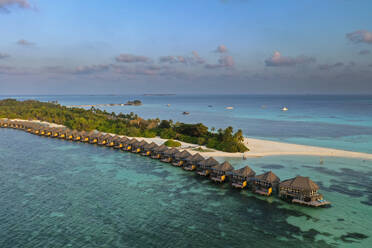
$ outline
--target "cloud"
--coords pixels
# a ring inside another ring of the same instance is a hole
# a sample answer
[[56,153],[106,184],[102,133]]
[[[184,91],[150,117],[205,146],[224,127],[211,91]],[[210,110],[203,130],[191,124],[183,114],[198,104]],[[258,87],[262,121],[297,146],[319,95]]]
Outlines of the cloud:
[[36,44],[29,41],[22,39],[18,41],[17,40],[17,44],[21,46],[32,46]]
[[[319,69],[322,70],[326,70],[328,71],[335,68],[343,67],[344,65],[344,63],[340,62],[338,62],[334,64],[323,64],[318,66]],[[354,63],[352,66],[355,65]]]
[[227,53],[228,51],[225,45],[219,45],[216,49],[215,51],[214,49],[214,52],[219,53]]
[[0,76],[1,74],[8,75],[13,75],[17,76],[22,75],[27,75],[35,73],[34,71],[29,68],[19,68],[11,66],[0,66]]
[[207,64],[206,63],[205,68],[210,69],[225,68],[229,68],[233,67],[235,63],[233,59],[233,57],[228,55],[229,56],[224,56],[219,59],[217,64]]
[[205,63],[204,59],[202,59],[196,51],[192,51],[192,56],[163,56],[159,58],[159,62],[162,63],[177,64],[177,63],[181,64],[194,65],[199,64],[203,64]]
[[371,51],[366,49],[362,50],[357,53],[360,55],[367,55],[371,53]]
[[108,71],[110,69],[110,65],[104,65],[100,64],[102,65],[96,65],[84,66],[80,66],[76,67],[74,71],[72,72],[75,74],[90,74],[100,72]]
[[24,9],[30,9],[32,8],[28,0],[0,0],[0,11],[6,13],[10,13],[9,7],[16,7]]
[[1,53],[0,54],[0,59],[10,58],[9,57],[11,56],[9,54]]
[[146,62],[149,62],[150,60],[149,58],[144,56],[140,56],[128,54],[121,54],[115,58],[117,62],[128,63]]
[[372,44],[372,32],[371,32],[364,30],[358,30],[351,33],[346,34],[346,38],[347,38],[351,41],[355,43],[363,43]]
[[305,64],[312,63],[316,61],[316,59],[312,57],[309,57],[302,55],[295,58],[289,57],[283,57],[280,52],[276,51],[275,51],[272,57],[266,60],[265,61],[266,66],[278,67],[289,66],[294,66],[300,64]]

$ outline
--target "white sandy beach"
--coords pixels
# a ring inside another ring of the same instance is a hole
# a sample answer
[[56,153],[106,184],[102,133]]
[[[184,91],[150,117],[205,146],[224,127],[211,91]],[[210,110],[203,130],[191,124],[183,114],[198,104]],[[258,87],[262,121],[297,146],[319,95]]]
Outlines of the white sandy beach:
[[[244,153],[229,153],[215,150],[212,152],[198,152],[205,157],[213,156],[214,157],[247,157],[245,158],[252,157],[276,156],[285,155],[302,155],[324,157],[335,157],[356,158],[372,160],[372,154],[366,153],[348,151],[336,149],[319,147],[315,146],[302,145],[280,142],[251,138],[245,138],[244,143],[251,150]],[[201,146],[198,145],[182,142],[181,143],[181,149],[186,149],[193,154],[199,151],[192,150]],[[158,144],[163,144],[166,140],[159,137],[152,138],[134,137],[139,140],[144,140],[147,142],[154,142]],[[61,125],[45,122],[35,121],[34,122],[42,123],[51,127],[64,127]],[[203,149],[213,150],[202,146]],[[16,119],[15,121],[25,121]],[[132,136],[127,138],[133,138]]]

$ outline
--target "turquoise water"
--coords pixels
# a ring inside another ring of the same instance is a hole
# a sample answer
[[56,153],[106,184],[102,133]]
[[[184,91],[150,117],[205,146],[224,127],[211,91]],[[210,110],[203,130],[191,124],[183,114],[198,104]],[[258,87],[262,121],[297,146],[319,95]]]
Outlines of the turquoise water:
[[[287,204],[273,197],[267,198],[255,196],[248,192],[230,189],[227,185],[217,185],[192,173],[146,158],[107,148],[35,136],[16,130],[0,128],[0,247],[213,247],[372,247],[372,161],[357,159],[335,158],[323,158],[323,165],[319,164],[320,157],[302,156],[282,156],[247,159],[228,159],[237,169],[248,164],[258,173],[273,170],[282,180],[298,175],[309,176],[318,183],[326,199],[332,202],[332,207],[327,209],[312,209]],[[372,153],[372,96],[127,96],[11,96],[18,99],[56,100],[65,105],[81,104],[120,103],[136,99],[143,100],[143,106],[105,107],[107,111],[128,113],[132,111],[146,118],[172,119],[189,123],[203,122],[211,127],[222,128],[230,125],[242,129],[246,135],[267,139]],[[290,109],[285,113],[279,110],[285,105]],[[190,111],[190,116],[181,115],[182,111]],[[234,110],[226,110],[225,106],[234,106]]]
[[290,205],[275,198],[258,197],[246,191],[233,190],[226,185],[217,185],[191,172],[136,155],[98,146],[36,136],[18,130],[0,129],[0,247],[224,247],[370,247],[372,243],[371,225],[372,221],[372,165],[370,161],[354,159],[326,158],[321,166],[317,157],[287,156],[259,158],[246,160],[232,159],[231,163],[237,168],[248,164],[258,173],[272,169],[282,179],[299,174],[310,175],[320,185],[324,196],[334,204],[330,209],[313,209]]

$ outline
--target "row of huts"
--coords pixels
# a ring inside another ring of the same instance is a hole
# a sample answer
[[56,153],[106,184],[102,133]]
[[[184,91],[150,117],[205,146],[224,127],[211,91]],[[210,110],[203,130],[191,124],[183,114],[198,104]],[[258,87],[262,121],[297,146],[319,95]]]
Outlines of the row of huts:
[[196,171],[197,174],[208,177],[214,182],[223,183],[228,181],[232,187],[241,189],[248,188],[253,192],[260,195],[269,196],[274,193],[279,195],[279,197],[290,202],[317,207],[331,204],[323,200],[323,196],[317,192],[319,188],[316,183],[307,177],[298,176],[281,182],[279,177],[271,171],[258,175],[248,166],[238,169],[234,169],[232,165],[227,161],[220,163],[212,157],[206,159],[198,153],[192,154],[185,150],[181,151],[175,148],[169,148],[164,145],[159,145],[153,142],[149,143],[143,140],[141,141],[134,138],[121,137],[94,131],[89,132],[72,130],[62,127],[52,127],[44,125],[41,123],[25,121],[15,121],[4,119],[0,119],[0,126],[18,129],[22,129],[28,132],[36,135],[100,145],[122,150],[143,155],[154,159],[158,159],[163,162],[170,163],[174,166],[181,167],[187,171]]

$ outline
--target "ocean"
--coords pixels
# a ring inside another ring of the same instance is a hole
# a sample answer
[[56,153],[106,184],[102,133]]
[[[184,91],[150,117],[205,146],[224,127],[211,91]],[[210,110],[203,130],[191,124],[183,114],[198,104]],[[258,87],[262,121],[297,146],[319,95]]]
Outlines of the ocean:
[[[248,165],[258,174],[272,169],[282,180],[298,175],[310,176],[320,187],[325,199],[332,202],[332,208],[314,209],[288,204],[274,197],[265,198],[254,195],[247,191],[234,190],[226,185],[218,185],[196,175],[160,162],[108,148],[40,137],[10,129],[0,129],[0,221],[0,247],[217,247],[372,247],[372,160],[303,156],[276,156],[243,160],[239,159],[228,159],[236,169]],[[143,106],[126,106],[104,107],[109,112],[133,112],[144,118],[157,118],[192,123],[202,122],[210,127],[223,128],[230,126],[242,129],[245,135],[264,139],[372,153],[372,96],[324,96],[227,95],[211,96],[204,95],[144,96],[111,95],[107,96],[10,96],[19,100],[36,99],[43,101],[55,100],[64,105],[124,103],[129,100],[139,99],[143,102]],[[282,107],[287,107],[289,111],[281,112]],[[186,110],[190,115],[181,115]],[[235,109],[227,110],[228,105]]]

